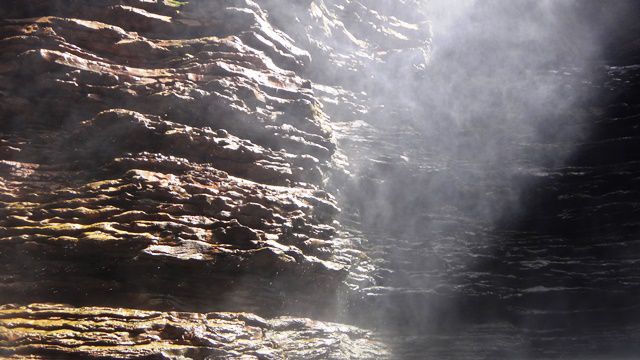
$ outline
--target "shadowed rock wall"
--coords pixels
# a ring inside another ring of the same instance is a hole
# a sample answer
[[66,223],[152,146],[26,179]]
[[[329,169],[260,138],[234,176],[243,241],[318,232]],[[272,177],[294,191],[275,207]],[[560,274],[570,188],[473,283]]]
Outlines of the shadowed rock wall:
[[[29,1],[4,1],[0,15],[0,303],[14,303],[0,309],[0,352],[13,358],[58,356],[131,358],[159,356],[278,358],[382,358],[388,351],[367,332],[345,326],[291,318],[265,320],[251,314],[193,313],[199,311],[244,311],[270,317],[283,314],[339,320],[342,302],[357,296],[361,284],[372,284],[369,259],[335,219],[340,210],[326,183],[332,173],[338,179],[347,175],[348,160],[338,151],[327,113],[348,115],[339,104],[341,96],[354,97],[347,90],[314,85],[308,78],[336,85],[362,76],[402,50],[414,52],[419,66],[428,52],[428,31],[375,11],[376,3],[368,5],[355,1],[293,3],[291,12],[282,12],[282,2],[133,0],[85,1]],[[398,11],[424,22],[409,10],[413,4],[401,2]],[[340,18],[359,16],[360,20],[347,28]],[[166,311],[191,311],[187,313],[138,311],[123,308]],[[322,105],[317,91],[323,92],[328,108]],[[293,39],[278,26],[286,26]],[[354,87],[366,88],[366,80]],[[44,302],[70,305],[31,304]]]

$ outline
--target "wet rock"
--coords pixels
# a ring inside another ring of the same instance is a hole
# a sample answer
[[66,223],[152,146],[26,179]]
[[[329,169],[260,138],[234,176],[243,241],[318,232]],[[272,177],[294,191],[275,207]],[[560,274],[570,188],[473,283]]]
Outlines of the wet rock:
[[194,358],[293,359],[321,358],[326,359],[357,359],[388,358],[388,350],[368,332],[350,326],[286,317],[264,319],[251,314],[235,313],[203,313],[163,312],[97,307],[76,308],[62,305],[44,304],[33,304],[26,306],[15,306],[7,305],[0,307],[0,354],[10,359],[42,359],[68,357],[80,357],[88,359],[116,358],[121,359],[152,358]]
[[[342,319],[337,304],[359,298],[362,289],[373,284],[371,259],[361,251],[360,241],[337,222],[341,209],[328,184],[330,176],[349,176],[345,156],[340,153],[329,115],[351,122],[353,114],[365,115],[369,80],[360,81],[361,74],[396,65],[405,54],[411,54],[417,68],[430,43],[422,17],[398,7],[393,14],[378,11],[381,4],[339,0],[289,4],[291,12],[275,11],[276,2],[231,1],[109,0],[98,3],[83,1],[7,0],[0,12],[0,289],[0,303],[69,303],[82,308],[53,305],[5,306],[0,312],[0,353],[13,358],[45,358],[53,356],[102,357],[284,358],[371,359],[388,357],[387,350],[364,330],[305,318]],[[334,86],[353,80],[354,88],[340,89],[311,83],[320,80]],[[412,1],[401,1],[401,8],[411,7]],[[275,317],[293,313],[301,318]],[[242,313],[208,313],[217,310]],[[276,318],[268,321],[255,314]]]

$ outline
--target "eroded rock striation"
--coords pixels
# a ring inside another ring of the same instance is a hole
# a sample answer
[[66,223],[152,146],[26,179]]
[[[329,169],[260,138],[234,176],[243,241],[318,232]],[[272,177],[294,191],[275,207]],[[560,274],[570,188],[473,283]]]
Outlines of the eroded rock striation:
[[11,358],[48,359],[61,357],[84,358],[135,358],[154,359],[183,358],[302,359],[316,358],[329,359],[364,359],[375,358],[384,352],[384,345],[369,338],[368,332],[349,326],[288,317],[280,317],[269,320],[247,313],[200,313],[164,312],[96,307],[72,308],[60,305],[33,304],[24,307],[6,306],[0,308],[0,326],[3,330],[0,336],[0,354],[7,355]]
[[[0,358],[183,358],[334,359],[637,358],[640,335],[638,241],[640,73],[636,14],[639,8],[630,1],[556,3],[525,0],[451,3],[454,21],[425,15],[422,0],[310,0],[306,1],[196,0],[4,0],[0,8]],[[432,54],[429,17],[444,28]]]
[[[381,12],[382,2],[318,1],[295,3],[289,12],[281,11],[282,2],[225,1],[113,0],[105,1],[5,1],[0,13],[0,303],[7,304],[0,311],[0,352],[9,358],[63,356],[106,358],[162,358],[184,356],[198,358],[384,358],[389,351],[366,330],[310,320],[305,317],[338,318],[337,303],[356,297],[362,284],[372,285],[370,260],[336,220],[340,208],[327,186],[330,176],[344,177],[348,160],[337,148],[329,116],[348,122],[367,110],[361,104],[372,81],[352,81],[378,66],[388,66],[399,53],[414,54],[416,70],[425,64],[429,46],[428,28],[409,2],[399,2],[396,15]],[[300,318],[278,317],[268,321],[250,313],[212,313],[208,311],[250,312],[269,317],[293,313]],[[340,88],[341,82],[352,84],[352,88]]]

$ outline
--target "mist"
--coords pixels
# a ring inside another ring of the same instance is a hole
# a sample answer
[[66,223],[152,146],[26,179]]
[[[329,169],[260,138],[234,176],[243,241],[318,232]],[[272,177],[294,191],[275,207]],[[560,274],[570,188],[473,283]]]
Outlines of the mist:
[[[532,180],[530,176],[518,176],[518,172],[532,173],[545,166],[558,167],[573,153],[572,144],[586,139],[589,134],[588,115],[581,105],[594,94],[592,70],[601,51],[600,37],[605,26],[595,24],[584,16],[581,3],[572,1],[515,1],[506,3],[498,1],[467,1],[455,2],[433,1],[419,4],[429,22],[421,25],[429,28],[430,38],[424,40],[428,51],[420,64],[416,60],[414,48],[401,49],[396,56],[383,58],[369,65],[353,84],[341,83],[345,88],[365,89],[354,96],[367,106],[365,125],[377,138],[371,141],[354,129],[343,134],[347,156],[361,193],[350,188],[349,197],[363,200],[359,207],[365,227],[393,228],[393,233],[421,233],[410,222],[424,223],[415,216],[430,209],[454,208],[460,213],[492,224],[502,219],[503,215],[514,216],[520,207],[520,195]],[[358,136],[373,142],[365,151],[358,146]],[[423,170],[421,176],[412,167]]]
[[[8,244],[1,248],[3,278],[11,280],[0,302],[22,305],[52,302],[83,310],[92,306],[157,311],[159,322],[182,310],[201,323],[179,331],[155,325],[129,336],[151,358],[193,353],[217,356],[221,339],[243,348],[226,354],[300,358],[489,359],[636,358],[640,351],[639,269],[640,109],[640,5],[630,0],[314,0],[298,1],[264,0],[108,0],[105,5],[82,1],[12,1],[1,11],[2,57],[0,96],[3,203],[0,231]],[[63,355],[94,339],[92,322],[68,338],[70,346],[55,348]],[[30,346],[36,342],[26,329],[20,344]],[[58,347],[55,329],[41,336]],[[253,346],[237,342],[248,328]],[[218,318],[232,319],[219,326],[201,325]],[[242,325],[228,312],[244,312]],[[23,323],[46,323],[50,314]],[[164,347],[189,346],[166,355]],[[113,358],[129,350],[113,346]]]
[[[534,358],[540,356],[534,329],[565,329],[566,334],[574,334],[573,321],[550,320],[556,310],[582,312],[570,290],[567,295],[547,293],[545,289],[570,289],[576,286],[575,280],[528,274],[526,252],[546,251],[545,238],[578,231],[573,223],[562,225],[539,218],[560,210],[539,200],[560,174],[585,170],[575,168],[581,147],[593,139],[595,118],[601,116],[602,82],[615,45],[624,32],[618,25],[631,23],[634,6],[629,2],[541,1],[468,1],[416,2],[414,14],[398,13],[392,3],[377,2],[377,11],[409,22],[422,15],[429,21],[420,23],[425,39],[392,52],[369,45],[373,57],[355,76],[343,75],[337,82],[342,89],[352,90],[350,101],[363,107],[362,114],[348,119],[340,112],[333,113],[334,130],[349,165],[350,179],[334,185],[345,210],[342,222],[358,230],[378,265],[373,285],[360,290],[370,307],[354,321],[372,324],[383,330],[415,335],[414,329],[440,337],[445,346],[435,340],[415,340],[410,344],[441,358],[459,358],[455,354],[469,350],[465,332],[471,324],[513,324],[481,330],[505,335],[511,349],[496,351],[495,356]],[[369,40],[360,22],[343,21],[345,28]],[[539,310],[544,315],[531,319],[522,313]],[[337,38],[328,38],[326,42],[336,41],[335,49],[347,46]],[[576,241],[575,235],[562,235],[567,243]],[[491,356],[481,352],[468,358]],[[558,337],[555,346],[568,340]],[[328,81],[319,74],[314,81]],[[597,237],[595,230],[585,236]]]

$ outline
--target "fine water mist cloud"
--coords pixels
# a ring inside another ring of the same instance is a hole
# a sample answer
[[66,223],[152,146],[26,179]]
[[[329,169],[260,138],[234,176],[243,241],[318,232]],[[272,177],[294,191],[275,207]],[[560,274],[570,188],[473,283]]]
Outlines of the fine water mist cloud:
[[[391,156],[393,162],[402,162],[399,156],[406,156],[413,162],[421,162],[436,169],[417,180],[415,172],[410,174],[411,182],[400,169],[376,171],[360,154],[351,157],[352,163],[363,172],[362,181],[369,182],[371,177],[382,179],[373,191],[364,183],[359,183],[375,206],[363,206],[373,217],[369,224],[405,224],[397,227],[408,233],[421,233],[407,224],[416,222],[415,214],[451,207],[469,216],[494,221],[518,211],[520,194],[532,180],[512,175],[520,169],[538,166],[561,166],[572,152],[571,146],[559,149],[553,145],[560,141],[565,144],[580,142],[589,135],[586,116],[579,104],[593,94],[589,68],[600,53],[600,30],[604,28],[584,16],[584,3],[579,1],[435,1],[421,3],[433,29],[428,65],[421,71],[417,71],[410,55],[388,67],[380,66],[373,77],[375,85],[369,94],[372,105],[385,108],[375,119],[375,125],[389,133],[397,132],[396,139],[389,139],[396,154],[380,152],[382,156]],[[493,190],[479,185],[488,180],[500,185]],[[401,134],[413,133],[413,140]]]

